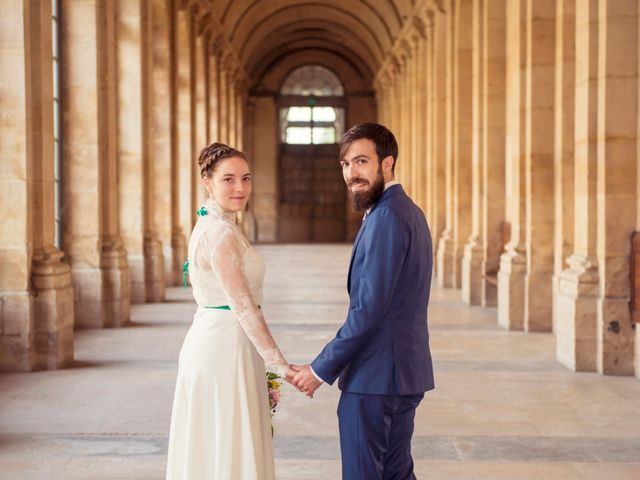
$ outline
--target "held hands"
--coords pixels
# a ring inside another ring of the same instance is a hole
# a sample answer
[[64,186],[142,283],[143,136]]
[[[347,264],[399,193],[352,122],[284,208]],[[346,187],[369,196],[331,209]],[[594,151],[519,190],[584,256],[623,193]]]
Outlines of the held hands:
[[297,365],[290,365],[290,370],[296,372],[292,380],[288,380],[289,374],[287,374],[286,380],[294,386],[301,392],[305,393],[309,398],[313,398],[314,392],[321,386],[322,382],[317,379],[311,370],[310,365],[299,366]]

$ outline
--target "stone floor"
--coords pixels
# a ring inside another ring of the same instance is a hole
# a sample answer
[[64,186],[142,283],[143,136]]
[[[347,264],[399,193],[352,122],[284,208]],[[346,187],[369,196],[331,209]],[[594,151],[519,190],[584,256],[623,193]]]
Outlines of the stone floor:
[[[640,382],[636,379],[571,373],[554,360],[553,335],[507,332],[497,327],[494,309],[463,307],[459,292],[434,289],[430,309],[431,344],[435,362],[437,389],[428,394],[418,410],[414,446],[417,476],[421,479],[640,479]],[[167,303],[133,307],[131,326],[123,329],[77,332],[75,368],[62,371],[0,375],[0,479],[161,479],[166,461],[167,436],[177,355],[194,307],[188,290],[170,289]],[[309,362],[343,321],[346,307],[345,279],[350,250],[348,246],[266,246],[260,248],[268,263],[264,308],[275,335],[290,362]],[[312,401],[285,385],[284,398],[275,418],[277,479],[338,479],[340,471],[336,416],[338,389],[323,386]]]

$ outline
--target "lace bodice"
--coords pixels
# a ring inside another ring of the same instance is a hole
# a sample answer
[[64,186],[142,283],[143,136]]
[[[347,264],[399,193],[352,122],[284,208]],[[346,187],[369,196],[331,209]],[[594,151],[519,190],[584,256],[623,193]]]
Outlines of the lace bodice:
[[214,200],[208,199],[198,218],[190,239],[188,248],[189,274],[195,300],[199,306],[229,306],[265,363],[283,377],[289,366],[273,338],[264,318],[262,311],[258,307],[262,302],[265,267],[264,261],[251,245],[234,222],[235,214],[225,212]]

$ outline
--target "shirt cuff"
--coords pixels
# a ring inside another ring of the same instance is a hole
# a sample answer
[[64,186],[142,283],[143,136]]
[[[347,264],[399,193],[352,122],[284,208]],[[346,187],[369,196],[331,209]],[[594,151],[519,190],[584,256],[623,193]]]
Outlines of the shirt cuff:
[[316,374],[316,373],[310,365],[311,374],[312,373],[316,379],[322,383],[324,383],[324,380]]

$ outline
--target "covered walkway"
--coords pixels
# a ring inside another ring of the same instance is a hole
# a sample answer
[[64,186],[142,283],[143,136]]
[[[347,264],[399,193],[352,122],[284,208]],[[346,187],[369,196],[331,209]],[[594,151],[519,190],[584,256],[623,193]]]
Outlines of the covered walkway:
[[[430,323],[437,387],[419,407],[414,445],[418,479],[640,479],[640,383],[633,377],[600,376],[594,373],[574,373],[561,366],[555,358],[555,337],[550,333],[508,332],[497,325],[495,308],[462,306],[458,292],[434,287],[430,310]],[[75,368],[54,371],[0,375],[0,479],[160,479],[164,472],[170,411],[179,348],[194,308],[189,291],[173,287],[167,291],[167,302],[132,306],[132,325],[120,329],[86,330],[75,332]],[[335,332],[344,317],[346,302],[345,281],[350,251],[348,245],[319,245],[311,246],[259,246],[268,263],[264,307],[275,335],[291,363],[308,362]],[[336,417],[338,389],[322,387],[312,401],[287,386],[283,401],[275,419],[278,479],[338,479],[340,468]]]

